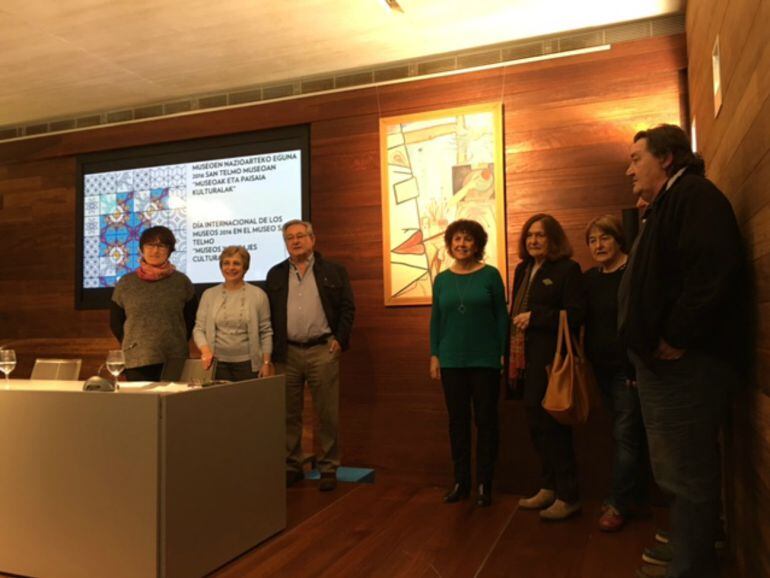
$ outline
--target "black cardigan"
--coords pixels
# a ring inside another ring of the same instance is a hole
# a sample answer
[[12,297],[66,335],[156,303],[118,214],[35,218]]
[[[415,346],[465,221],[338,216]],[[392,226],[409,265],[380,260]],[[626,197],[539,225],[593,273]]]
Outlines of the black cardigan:
[[[565,258],[552,262],[546,260],[535,274],[531,282],[528,301],[528,309],[531,313],[529,325],[525,333],[525,348],[526,370],[524,385],[524,400],[526,405],[539,405],[545,393],[547,382],[546,366],[551,364],[555,353],[560,310],[565,309],[568,313],[568,322],[573,331],[577,331],[584,319],[585,311],[585,298],[581,268],[575,261]],[[522,262],[515,269],[513,295],[524,281],[526,263]]]
[[[348,348],[355,312],[354,298],[348,275],[344,266],[324,260],[317,251],[314,255],[313,271],[322,305],[329,326],[335,338],[344,350]],[[273,330],[273,359],[280,362],[285,360],[287,348],[287,308],[290,266],[288,259],[271,268],[267,275],[266,288],[270,300],[271,318]]]

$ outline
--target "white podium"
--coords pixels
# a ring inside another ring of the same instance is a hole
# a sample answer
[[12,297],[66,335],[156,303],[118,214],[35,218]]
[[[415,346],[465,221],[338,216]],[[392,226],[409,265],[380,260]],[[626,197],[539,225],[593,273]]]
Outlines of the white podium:
[[0,572],[42,577],[178,578],[203,576],[286,527],[284,377],[278,376],[200,389],[166,388],[135,390],[123,389],[119,393],[81,392],[81,382],[44,382],[11,379],[9,388],[0,381]]

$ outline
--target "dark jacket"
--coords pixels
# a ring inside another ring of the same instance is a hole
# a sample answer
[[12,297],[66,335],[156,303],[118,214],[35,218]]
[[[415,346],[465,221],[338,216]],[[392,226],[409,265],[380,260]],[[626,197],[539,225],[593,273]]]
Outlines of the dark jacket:
[[[344,350],[348,348],[355,312],[354,298],[347,272],[343,266],[324,260],[317,251],[314,255],[313,271],[326,319],[333,334]],[[271,268],[267,274],[266,289],[269,296],[273,331],[273,358],[278,361],[285,360],[287,348],[287,307],[290,267],[288,259]]]
[[669,189],[661,192],[646,212],[644,227],[632,258],[628,288],[621,287],[621,299],[625,300],[625,318],[621,327],[621,334],[627,346],[644,360],[651,360],[661,337],[674,348],[699,350],[741,365],[739,361],[745,353],[747,286],[745,263],[740,234],[735,215],[727,198],[707,179],[688,170]]
[[[525,333],[525,346],[526,374],[524,388],[524,400],[526,405],[539,405],[545,393],[547,382],[546,366],[552,363],[555,352],[560,310],[565,309],[568,313],[568,323],[575,332],[583,322],[585,311],[585,299],[581,269],[577,262],[566,258],[553,262],[545,261],[531,281],[527,308],[531,311],[530,323]],[[523,261],[516,268],[514,278],[514,295],[524,280],[526,265]]]

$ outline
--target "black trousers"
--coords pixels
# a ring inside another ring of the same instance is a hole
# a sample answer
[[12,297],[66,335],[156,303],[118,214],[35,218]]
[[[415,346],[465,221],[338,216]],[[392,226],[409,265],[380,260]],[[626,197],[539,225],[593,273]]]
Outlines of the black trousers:
[[500,370],[492,368],[441,368],[442,383],[449,417],[449,428],[451,451],[454,467],[455,481],[469,488],[471,481],[471,408],[472,408],[477,431],[476,455],[477,459],[476,476],[477,483],[488,483],[492,481],[498,449],[498,409]]
[[217,364],[215,378],[220,380],[237,381],[241,381],[255,379],[258,377],[258,373],[252,370],[252,366],[250,361],[240,362],[225,362],[219,361]]
[[540,406],[531,406],[527,405],[526,412],[530,436],[534,447],[541,460],[542,465],[541,488],[553,490],[557,498],[569,503],[576,502],[579,498],[579,492],[577,476],[577,468],[573,445],[572,428],[561,424],[554,419]]
[[124,374],[128,381],[158,381],[160,380],[164,364],[156,364],[124,369]]

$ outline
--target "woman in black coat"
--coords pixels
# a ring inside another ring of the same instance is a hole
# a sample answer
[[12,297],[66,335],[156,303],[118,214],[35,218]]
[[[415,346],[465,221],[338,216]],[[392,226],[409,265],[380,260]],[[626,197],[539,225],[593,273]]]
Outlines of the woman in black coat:
[[523,394],[531,439],[542,463],[542,477],[539,491],[531,497],[520,499],[519,506],[526,509],[541,509],[540,518],[559,521],[580,511],[577,469],[572,440],[572,429],[557,422],[541,406],[548,382],[546,367],[552,363],[556,346],[560,310],[567,310],[570,328],[577,331],[583,320],[585,309],[585,299],[580,266],[571,259],[572,249],[559,222],[551,216],[543,213],[532,216],[524,225],[519,242],[520,262],[515,271],[513,295],[510,376],[523,385]]
[[583,273],[587,299],[586,320],[586,354],[593,367],[599,388],[613,417],[612,431],[614,442],[611,495],[605,502],[599,524],[600,530],[610,532],[621,530],[634,503],[645,504],[647,499],[649,465],[646,438],[635,374],[617,332],[618,302],[618,290],[625,272],[628,258],[626,240],[620,220],[615,215],[603,215],[592,220],[587,226],[585,240],[597,265]]

